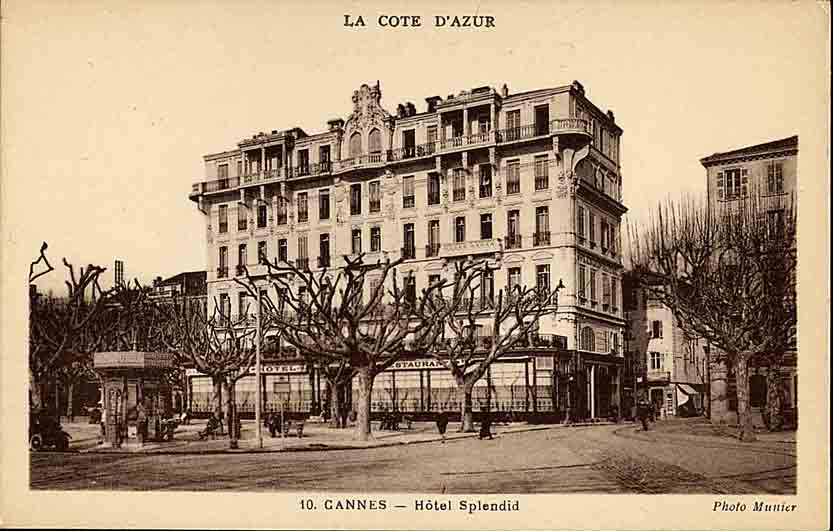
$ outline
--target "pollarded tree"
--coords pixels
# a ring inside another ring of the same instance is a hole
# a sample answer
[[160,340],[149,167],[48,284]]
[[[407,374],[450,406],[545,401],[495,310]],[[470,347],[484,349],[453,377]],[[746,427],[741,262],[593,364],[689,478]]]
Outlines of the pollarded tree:
[[553,290],[548,286],[533,287],[517,286],[506,290],[500,289],[495,297],[491,285],[493,267],[484,261],[469,268],[458,262],[454,275],[454,280],[449,286],[441,287],[425,307],[427,314],[421,317],[428,320],[433,315],[448,315],[441,335],[443,340],[434,342],[427,352],[451,372],[458,389],[458,396],[462,395],[461,406],[461,431],[473,431],[472,395],[475,384],[484,376],[491,365],[515,348],[533,344],[533,333],[538,327],[541,317],[555,313],[557,309],[557,297],[561,284]]
[[[346,255],[344,266],[332,271],[324,269],[318,272],[300,269],[291,264],[271,263],[261,257],[261,264],[267,267],[267,280],[275,289],[277,302],[267,295],[263,310],[272,315],[284,340],[296,348],[310,362],[325,366],[344,364],[350,377],[355,374],[358,380],[356,439],[367,440],[370,435],[370,401],[375,377],[409,352],[425,352],[442,331],[437,324],[444,321],[449,313],[430,313],[427,307],[428,301],[446,285],[445,281],[433,284],[417,293],[410,276],[406,276],[406,286],[402,285],[397,269],[403,260],[366,263],[360,255],[354,258]],[[254,297],[259,288],[254,279],[247,275],[246,287]]]
[[795,214],[791,202],[767,203],[754,193],[734,204],[727,204],[718,212],[691,199],[659,206],[648,226],[634,230],[632,236],[632,257],[636,269],[643,273],[643,278],[654,277],[644,287],[673,311],[680,325],[689,335],[701,337],[720,350],[714,357],[723,357],[733,367],[736,380],[740,436],[743,441],[755,439],[749,405],[749,383],[748,372],[750,361],[778,364],[782,353],[790,349],[796,323],[795,267]]
[[[91,333],[93,326],[102,315],[110,292],[101,290],[99,279],[106,269],[95,265],[80,268],[77,275],[74,267],[64,258],[63,263],[67,270],[69,279],[65,281],[67,295],[63,298],[41,295],[34,289],[30,289],[29,344],[29,366],[31,406],[37,410],[45,406],[44,400],[49,377],[58,374],[63,368],[71,365],[91,350],[79,347],[82,342],[92,341],[93,345],[102,338]],[[41,246],[39,258],[31,263],[29,279],[32,287],[37,279],[54,270],[46,257],[47,243]],[[46,269],[34,272],[42,261]]]
[[[185,299],[176,299],[157,305],[166,323],[162,338],[166,350],[173,353],[180,364],[189,365],[211,378],[214,388],[214,413],[220,419],[224,404],[229,430],[230,446],[236,449],[238,433],[235,428],[238,418],[236,398],[236,383],[248,373],[255,361],[256,352],[254,344],[257,328],[251,318],[248,304],[243,310],[242,315],[233,318],[230,308],[223,307],[214,300],[210,315],[208,309]],[[268,317],[261,320],[261,334],[270,329],[272,322]]]

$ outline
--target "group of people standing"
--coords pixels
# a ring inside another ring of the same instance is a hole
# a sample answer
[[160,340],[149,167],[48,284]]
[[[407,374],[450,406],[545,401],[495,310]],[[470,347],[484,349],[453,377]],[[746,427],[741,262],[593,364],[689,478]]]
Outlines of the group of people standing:
[[[493,439],[493,435],[491,429],[492,421],[490,416],[488,413],[484,413],[481,423],[478,438],[482,440],[483,438]],[[449,413],[444,411],[437,414],[435,423],[442,438],[444,444],[446,439],[445,435],[449,421]]]

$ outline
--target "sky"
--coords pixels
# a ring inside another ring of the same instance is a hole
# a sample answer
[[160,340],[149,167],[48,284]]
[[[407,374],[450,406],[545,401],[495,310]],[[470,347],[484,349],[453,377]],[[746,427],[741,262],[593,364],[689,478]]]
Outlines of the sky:
[[[798,134],[804,139],[828,138],[829,12],[814,2],[522,2],[466,1],[424,2],[415,7],[403,2],[198,2],[185,1],[109,2],[5,1],[3,19],[2,208],[4,262],[23,272],[45,239],[54,266],[64,257],[78,265],[93,263],[107,266],[106,280],[112,281],[114,258],[125,261],[125,275],[149,282],[153,277],[206,268],[204,219],[187,196],[192,183],[203,180],[204,154],[235,148],[237,142],[259,131],[300,127],[308,133],[322,131],[330,118],[346,118],[352,109],[351,95],[361,84],[381,81],[382,105],[394,113],[397,103],[412,101],[423,111],[426,96],[450,94],[482,85],[508,85],[510,93],[581,82],[592,102],[613,112],[624,131],[621,148],[624,201],[630,221],[639,222],[660,199],[705,191],[705,171],[697,160],[712,153]],[[433,28],[433,15],[492,14],[497,26],[491,29]],[[379,28],[376,21],[380,14],[421,15],[422,28]],[[62,289],[63,270],[42,279],[42,289]],[[367,28],[344,28],[344,15],[363,16]]]

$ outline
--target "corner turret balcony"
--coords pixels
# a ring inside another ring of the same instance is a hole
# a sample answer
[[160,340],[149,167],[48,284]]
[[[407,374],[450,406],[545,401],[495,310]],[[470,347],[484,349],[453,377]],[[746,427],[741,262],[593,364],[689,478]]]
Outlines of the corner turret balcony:
[[497,142],[504,143],[533,139],[554,135],[565,135],[569,136],[576,135],[583,137],[583,142],[588,142],[592,137],[592,131],[587,120],[576,118],[558,118],[548,122],[544,122],[503,129],[497,132]]

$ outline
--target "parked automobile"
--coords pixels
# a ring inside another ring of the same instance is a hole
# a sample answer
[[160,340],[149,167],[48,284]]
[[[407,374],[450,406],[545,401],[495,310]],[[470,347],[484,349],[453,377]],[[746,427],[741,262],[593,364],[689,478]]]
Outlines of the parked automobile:
[[38,451],[50,447],[63,451],[69,449],[69,440],[71,437],[67,432],[62,429],[59,418],[46,411],[30,412],[29,433],[29,442],[31,450]]

